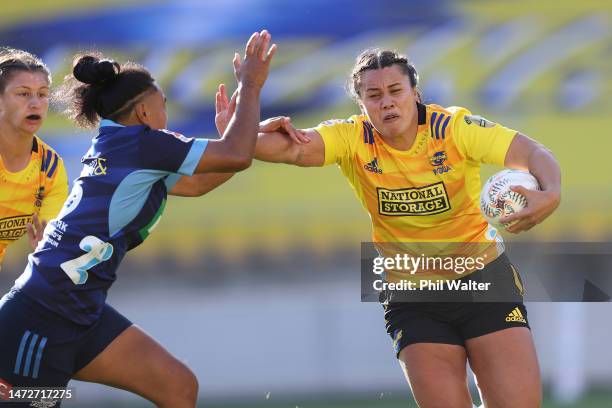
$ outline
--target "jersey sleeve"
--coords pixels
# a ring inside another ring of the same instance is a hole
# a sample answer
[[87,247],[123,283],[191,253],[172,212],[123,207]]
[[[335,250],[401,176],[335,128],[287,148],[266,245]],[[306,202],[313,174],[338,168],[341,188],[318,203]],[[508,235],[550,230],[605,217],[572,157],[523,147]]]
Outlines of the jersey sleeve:
[[453,116],[453,135],[456,144],[461,153],[466,157],[477,162],[482,163],[495,164],[503,166],[508,149],[517,131],[492,122],[478,115],[473,115],[466,109],[459,107]]
[[48,221],[56,217],[61,209],[68,195],[68,182],[67,173],[63,161],[58,154],[54,169],[53,164],[46,175],[52,179],[52,181],[48,192],[42,201],[42,205],[40,211],[40,218],[44,220]]
[[208,139],[187,138],[181,134],[165,130],[158,130],[148,129],[141,135],[140,144],[140,161],[143,167],[149,169],[165,171],[169,173],[176,173],[189,176],[193,174],[208,144]]
[[352,147],[355,137],[355,133],[358,127],[355,119],[351,118],[346,120],[331,120],[323,122],[314,128],[322,137],[325,149],[325,158],[324,165],[328,165],[334,163],[341,164],[343,160],[347,158],[351,155]]

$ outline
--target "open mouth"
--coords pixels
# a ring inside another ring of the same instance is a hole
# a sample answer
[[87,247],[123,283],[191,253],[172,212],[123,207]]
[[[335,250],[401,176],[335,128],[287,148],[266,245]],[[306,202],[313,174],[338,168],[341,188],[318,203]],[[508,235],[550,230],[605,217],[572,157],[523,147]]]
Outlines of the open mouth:
[[41,120],[41,116],[36,114],[32,114],[27,116],[26,119],[30,120],[35,121]]
[[383,118],[385,122],[389,122],[395,120],[399,118],[399,115],[391,113],[386,115],[385,114],[384,118]]

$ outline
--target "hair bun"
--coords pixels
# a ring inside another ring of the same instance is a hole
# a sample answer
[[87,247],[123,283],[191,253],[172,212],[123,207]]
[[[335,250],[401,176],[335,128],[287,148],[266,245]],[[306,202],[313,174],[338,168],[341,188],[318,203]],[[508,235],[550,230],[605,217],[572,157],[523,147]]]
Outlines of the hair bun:
[[120,65],[114,61],[106,59],[100,59],[91,55],[85,55],[78,58],[73,69],[73,76],[79,81],[87,84],[96,85],[114,78],[120,71]]

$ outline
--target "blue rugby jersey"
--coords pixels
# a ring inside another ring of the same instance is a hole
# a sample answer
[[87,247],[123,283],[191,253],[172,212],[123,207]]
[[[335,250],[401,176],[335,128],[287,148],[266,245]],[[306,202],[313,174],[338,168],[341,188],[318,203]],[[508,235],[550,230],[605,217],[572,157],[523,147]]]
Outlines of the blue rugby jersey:
[[91,147],[81,160],[84,165],[80,177],[76,179],[70,194],[57,218],[46,227],[44,237],[33,254],[29,255],[25,271],[16,281],[12,290],[19,291],[43,306],[78,324],[90,325],[97,320],[105,303],[107,291],[116,278],[116,271],[126,252],[142,243],[159,221],[165,206],[168,191],[181,175],[192,175],[208,143],[207,139],[194,139],[164,130],[153,130],[145,126],[125,126],[103,119],[97,136],[93,138]]

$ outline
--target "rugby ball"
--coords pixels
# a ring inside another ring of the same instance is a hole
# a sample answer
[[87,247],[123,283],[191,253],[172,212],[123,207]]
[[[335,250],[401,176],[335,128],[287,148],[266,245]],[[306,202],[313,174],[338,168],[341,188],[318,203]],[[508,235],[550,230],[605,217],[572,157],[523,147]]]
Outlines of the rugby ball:
[[516,192],[510,190],[510,186],[517,186],[519,185],[531,190],[540,190],[539,184],[536,178],[528,172],[520,170],[515,170],[507,169],[495,174],[489,178],[481,190],[480,201],[480,209],[485,219],[492,225],[498,227],[506,227],[511,225],[501,223],[499,219],[503,217],[519,211],[527,206],[527,201],[524,196]]

